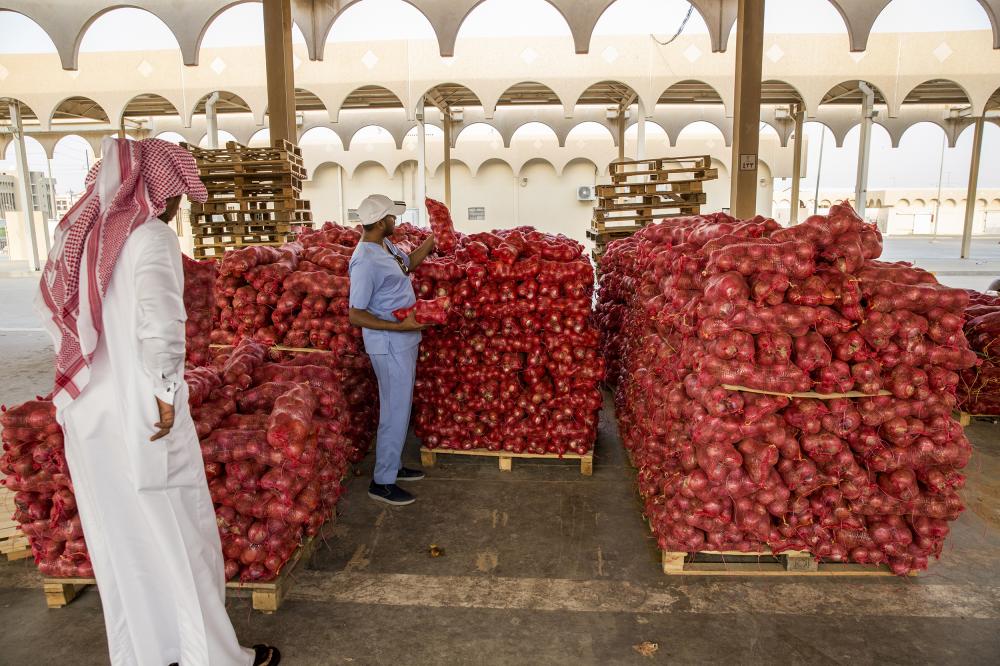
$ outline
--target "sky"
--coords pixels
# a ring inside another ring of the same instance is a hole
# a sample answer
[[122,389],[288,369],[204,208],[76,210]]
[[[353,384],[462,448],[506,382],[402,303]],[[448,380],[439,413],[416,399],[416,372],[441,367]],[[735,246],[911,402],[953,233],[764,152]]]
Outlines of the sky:
[[[941,130],[932,126],[916,126],[907,133],[899,150],[889,150],[888,136],[877,128],[873,135],[870,189],[898,186],[936,187],[940,170],[944,183],[961,187],[966,182],[971,145],[971,132],[964,133],[957,147],[944,150],[944,166],[941,170]],[[487,0],[470,13],[460,30],[455,52],[460,55],[463,40],[486,37],[570,35],[561,13],[543,0]],[[434,39],[432,27],[418,10],[401,0],[366,0],[348,8],[333,26],[327,41],[355,41],[395,39]],[[873,32],[924,32],[990,29],[987,16],[976,0],[894,0],[877,19]],[[81,43],[81,51],[174,49],[177,43],[171,32],[154,16],[142,10],[126,8],[105,13],[90,26]],[[662,41],[675,34],[690,6],[682,0],[616,0],[599,20],[594,34],[621,35],[652,34]],[[841,17],[827,0],[766,0],[765,30],[770,33],[842,33],[847,35]],[[260,3],[251,2],[232,7],[217,18],[206,32],[203,46],[216,47],[264,44]],[[56,52],[51,41],[41,28],[24,16],[0,10],[0,54]],[[61,193],[81,189],[90,153],[86,143],[82,139],[61,141],[51,167]],[[855,179],[858,130],[853,131],[842,148],[833,147],[832,134],[828,134],[824,152],[823,187],[852,187]],[[988,124],[984,144],[983,186],[1000,187],[1000,128]],[[808,189],[816,172],[822,126],[806,124],[811,147],[803,191]],[[30,168],[44,170],[49,166],[37,143],[28,150]],[[685,27],[685,34],[707,34],[706,26],[696,11]],[[0,163],[0,170],[15,170],[11,150]],[[294,40],[302,42],[301,32],[295,28]]]

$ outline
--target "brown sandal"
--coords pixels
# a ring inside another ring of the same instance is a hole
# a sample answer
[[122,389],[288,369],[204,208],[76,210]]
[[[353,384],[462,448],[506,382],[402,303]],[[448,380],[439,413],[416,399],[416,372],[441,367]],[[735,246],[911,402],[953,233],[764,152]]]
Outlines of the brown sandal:
[[281,655],[279,650],[275,647],[262,644],[252,646],[255,653],[254,666],[277,666],[281,660]]

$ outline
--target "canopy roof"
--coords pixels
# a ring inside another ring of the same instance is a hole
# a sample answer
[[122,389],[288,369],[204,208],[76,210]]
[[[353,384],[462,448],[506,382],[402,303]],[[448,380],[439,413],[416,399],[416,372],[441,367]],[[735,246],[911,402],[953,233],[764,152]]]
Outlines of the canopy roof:
[[[104,0],[65,0],[41,3],[36,0],[0,0],[0,9],[18,12],[32,18],[49,34],[59,53],[64,69],[76,69],[80,42],[89,25],[105,11],[124,6],[145,9],[160,18],[176,36],[186,65],[197,65],[202,38],[213,19],[228,8],[247,0],[135,0],[126,4]],[[291,0],[293,18],[303,33],[311,59],[322,60],[326,38],[334,22],[348,7],[365,0]],[[435,31],[441,56],[452,56],[459,29],[470,12],[485,0],[406,0],[424,14]],[[546,0],[563,15],[572,34],[577,53],[588,52],[593,31],[602,14],[615,0]],[[843,17],[852,51],[864,51],[875,20],[891,0],[828,0]],[[738,0],[689,0],[708,27],[713,50],[725,52],[737,14]],[[989,17],[993,31],[993,48],[1000,48],[1000,0],[977,0]],[[946,5],[950,0],[937,0]]]

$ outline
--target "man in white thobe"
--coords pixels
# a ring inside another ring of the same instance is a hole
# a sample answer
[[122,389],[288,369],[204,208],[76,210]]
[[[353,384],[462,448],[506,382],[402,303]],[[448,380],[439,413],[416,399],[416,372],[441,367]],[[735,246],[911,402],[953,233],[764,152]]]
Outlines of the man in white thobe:
[[114,665],[166,666],[277,664],[281,654],[267,646],[242,649],[226,612],[224,571],[220,539],[184,380],[185,331],[184,278],[177,237],[166,223],[176,215],[181,193],[203,202],[207,196],[190,153],[175,145],[153,139],[138,142],[105,139],[102,162],[92,172],[85,197],[61,220],[41,283],[38,304],[56,346],[56,381],[53,395],[86,542],[101,595],[111,660]]

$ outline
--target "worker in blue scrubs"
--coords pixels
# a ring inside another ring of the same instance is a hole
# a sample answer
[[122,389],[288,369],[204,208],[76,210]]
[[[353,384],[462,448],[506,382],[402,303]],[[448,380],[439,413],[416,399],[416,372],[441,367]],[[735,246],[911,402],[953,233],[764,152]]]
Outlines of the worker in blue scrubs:
[[362,328],[364,343],[378,381],[380,406],[374,474],[368,493],[372,499],[398,506],[414,503],[415,497],[397,485],[396,481],[415,481],[424,478],[424,472],[402,467],[401,456],[409,423],[419,344],[423,326],[417,323],[412,312],[403,322],[395,320],[392,311],[414,305],[416,298],[409,275],[434,249],[433,235],[408,255],[397,248],[389,239],[395,228],[395,218],[404,212],[406,206],[383,195],[370,195],[356,209],[365,232],[349,263],[350,284],[349,315],[351,324]]

